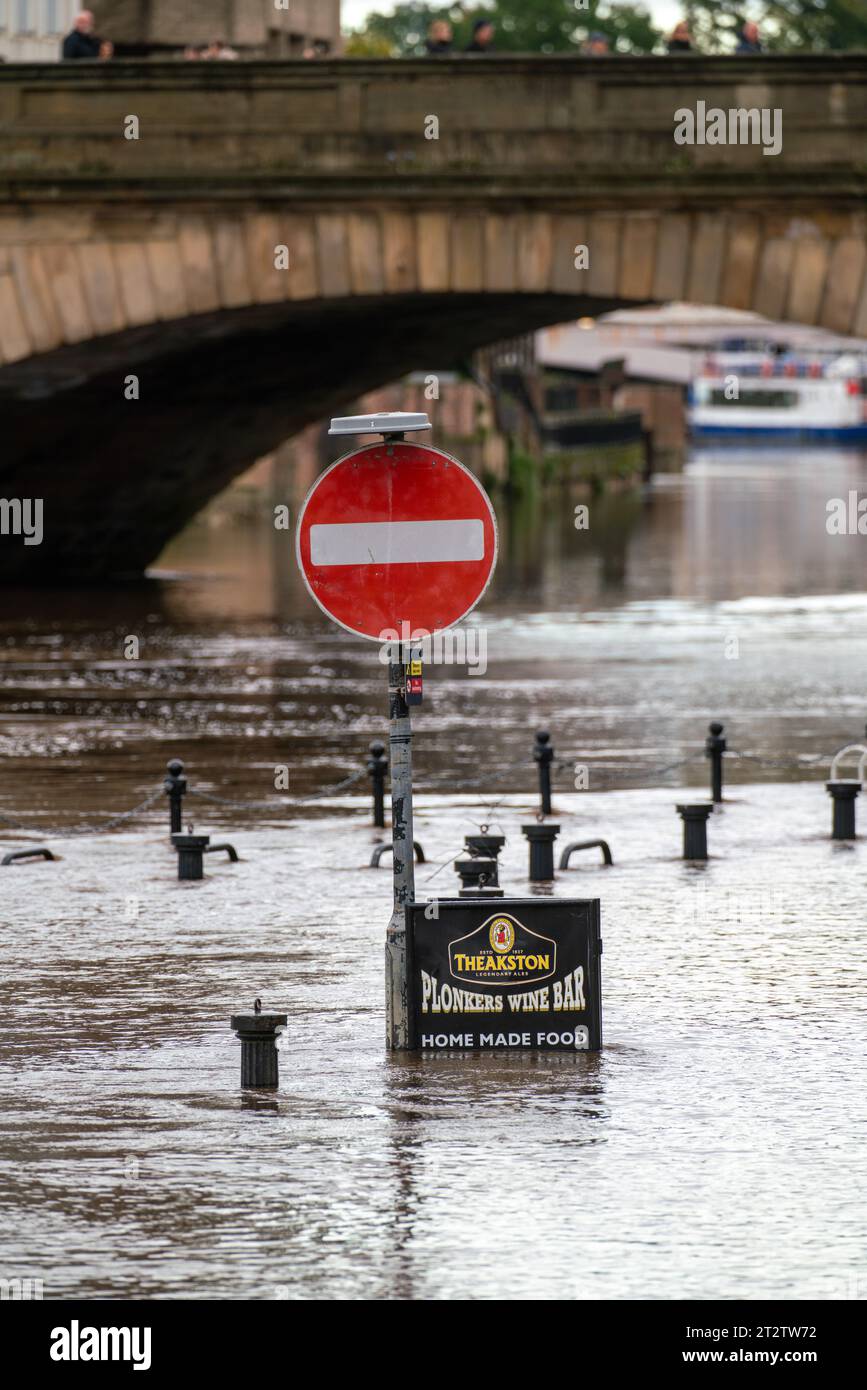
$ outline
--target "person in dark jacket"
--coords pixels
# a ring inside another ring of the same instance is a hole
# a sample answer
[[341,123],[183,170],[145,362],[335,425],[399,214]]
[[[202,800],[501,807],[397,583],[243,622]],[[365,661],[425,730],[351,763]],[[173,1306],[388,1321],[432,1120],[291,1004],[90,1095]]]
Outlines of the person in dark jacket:
[[453,52],[453,32],[451,24],[446,20],[439,19],[431,23],[425,46],[428,56],[437,56],[448,55]]
[[99,59],[102,41],[94,34],[94,17],[92,12],[84,10],[76,15],[72,31],[63,40],[61,55],[63,60],[82,59]]
[[667,53],[689,52],[693,51],[688,22],[684,20],[679,22],[673,30],[667,42]]
[[481,17],[474,21],[472,32],[473,36],[471,42],[466,46],[465,53],[490,53],[494,51],[494,25],[489,19]]
[[740,41],[735,50],[735,54],[742,55],[760,54],[763,50],[763,46],[760,40],[758,25],[752,21],[747,21],[742,27],[739,34]]

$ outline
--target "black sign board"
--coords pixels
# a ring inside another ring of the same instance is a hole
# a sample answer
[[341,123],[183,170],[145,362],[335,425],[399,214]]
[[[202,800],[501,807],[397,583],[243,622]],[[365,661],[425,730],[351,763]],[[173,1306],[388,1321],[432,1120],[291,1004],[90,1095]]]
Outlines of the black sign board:
[[598,1050],[601,1046],[600,916],[598,899],[504,898],[445,900],[412,904],[407,909],[412,994],[413,1046],[423,1051],[515,1049]]

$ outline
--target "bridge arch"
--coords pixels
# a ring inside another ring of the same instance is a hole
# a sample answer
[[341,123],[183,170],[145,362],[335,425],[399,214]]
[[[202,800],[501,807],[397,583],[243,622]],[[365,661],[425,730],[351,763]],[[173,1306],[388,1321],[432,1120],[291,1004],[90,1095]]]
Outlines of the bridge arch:
[[[195,65],[119,63],[95,72],[70,72],[76,65],[0,70],[0,394],[4,418],[0,495],[48,499],[44,547],[0,547],[0,570],[27,579],[142,569],[192,514],[250,462],[310,422],[408,370],[434,369],[498,338],[618,306],[686,299],[867,336],[867,222],[864,172],[854,153],[867,125],[864,77],[848,61],[643,60],[512,59],[451,62]],[[721,105],[779,104],[784,113],[784,146],[778,161],[755,149],[675,148],[671,115],[694,94],[712,92]],[[140,116],[141,140],[129,143],[121,133],[128,112]],[[439,113],[440,139],[427,142],[423,132],[428,113]],[[129,376],[139,377],[139,400],[125,398]]]
[[[6,247],[6,274],[0,280],[3,364],[0,373],[6,440],[0,479],[1,495],[47,498],[46,549],[2,547],[8,571],[23,579],[142,571],[178,530],[241,470],[312,421],[338,412],[345,402],[410,370],[437,369],[496,339],[618,306],[683,298],[860,332],[859,269],[867,256],[857,219],[828,231],[801,218],[772,222],[757,214],[624,212],[582,214],[438,209],[410,213],[398,205],[378,209],[327,209],[306,213],[253,207],[214,217],[194,208],[161,215],[132,236],[128,220],[113,228],[95,217],[75,219],[65,242],[42,240],[38,218],[27,222],[27,239]],[[576,248],[588,247],[587,269],[576,269]],[[126,386],[137,377],[138,399],[128,400]],[[288,269],[276,269],[287,247]]]

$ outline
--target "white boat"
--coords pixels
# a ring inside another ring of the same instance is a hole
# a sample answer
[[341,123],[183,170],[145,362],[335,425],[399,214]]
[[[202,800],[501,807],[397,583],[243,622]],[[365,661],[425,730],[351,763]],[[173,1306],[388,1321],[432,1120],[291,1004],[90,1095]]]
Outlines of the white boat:
[[867,360],[851,352],[832,356],[777,354],[760,349],[742,351],[720,352],[706,358],[690,386],[688,402],[688,421],[693,437],[742,440],[747,437],[767,441],[788,440],[853,443],[867,443]]

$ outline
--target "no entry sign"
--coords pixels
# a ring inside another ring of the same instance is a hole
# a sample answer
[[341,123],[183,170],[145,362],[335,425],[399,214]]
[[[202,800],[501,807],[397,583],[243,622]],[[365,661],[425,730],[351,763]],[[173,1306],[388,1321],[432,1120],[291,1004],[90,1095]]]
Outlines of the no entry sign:
[[454,626],[472,610],[486,589],[496,564],[497,538],[495,515],[487,494],[469,470],[441,450],[412,443],[384,442],[368,445],[335,462],[314,484],[302,507],[296,531],[296,558],[310,593],[326,614],[347,630],[378,642],[420,638]]

